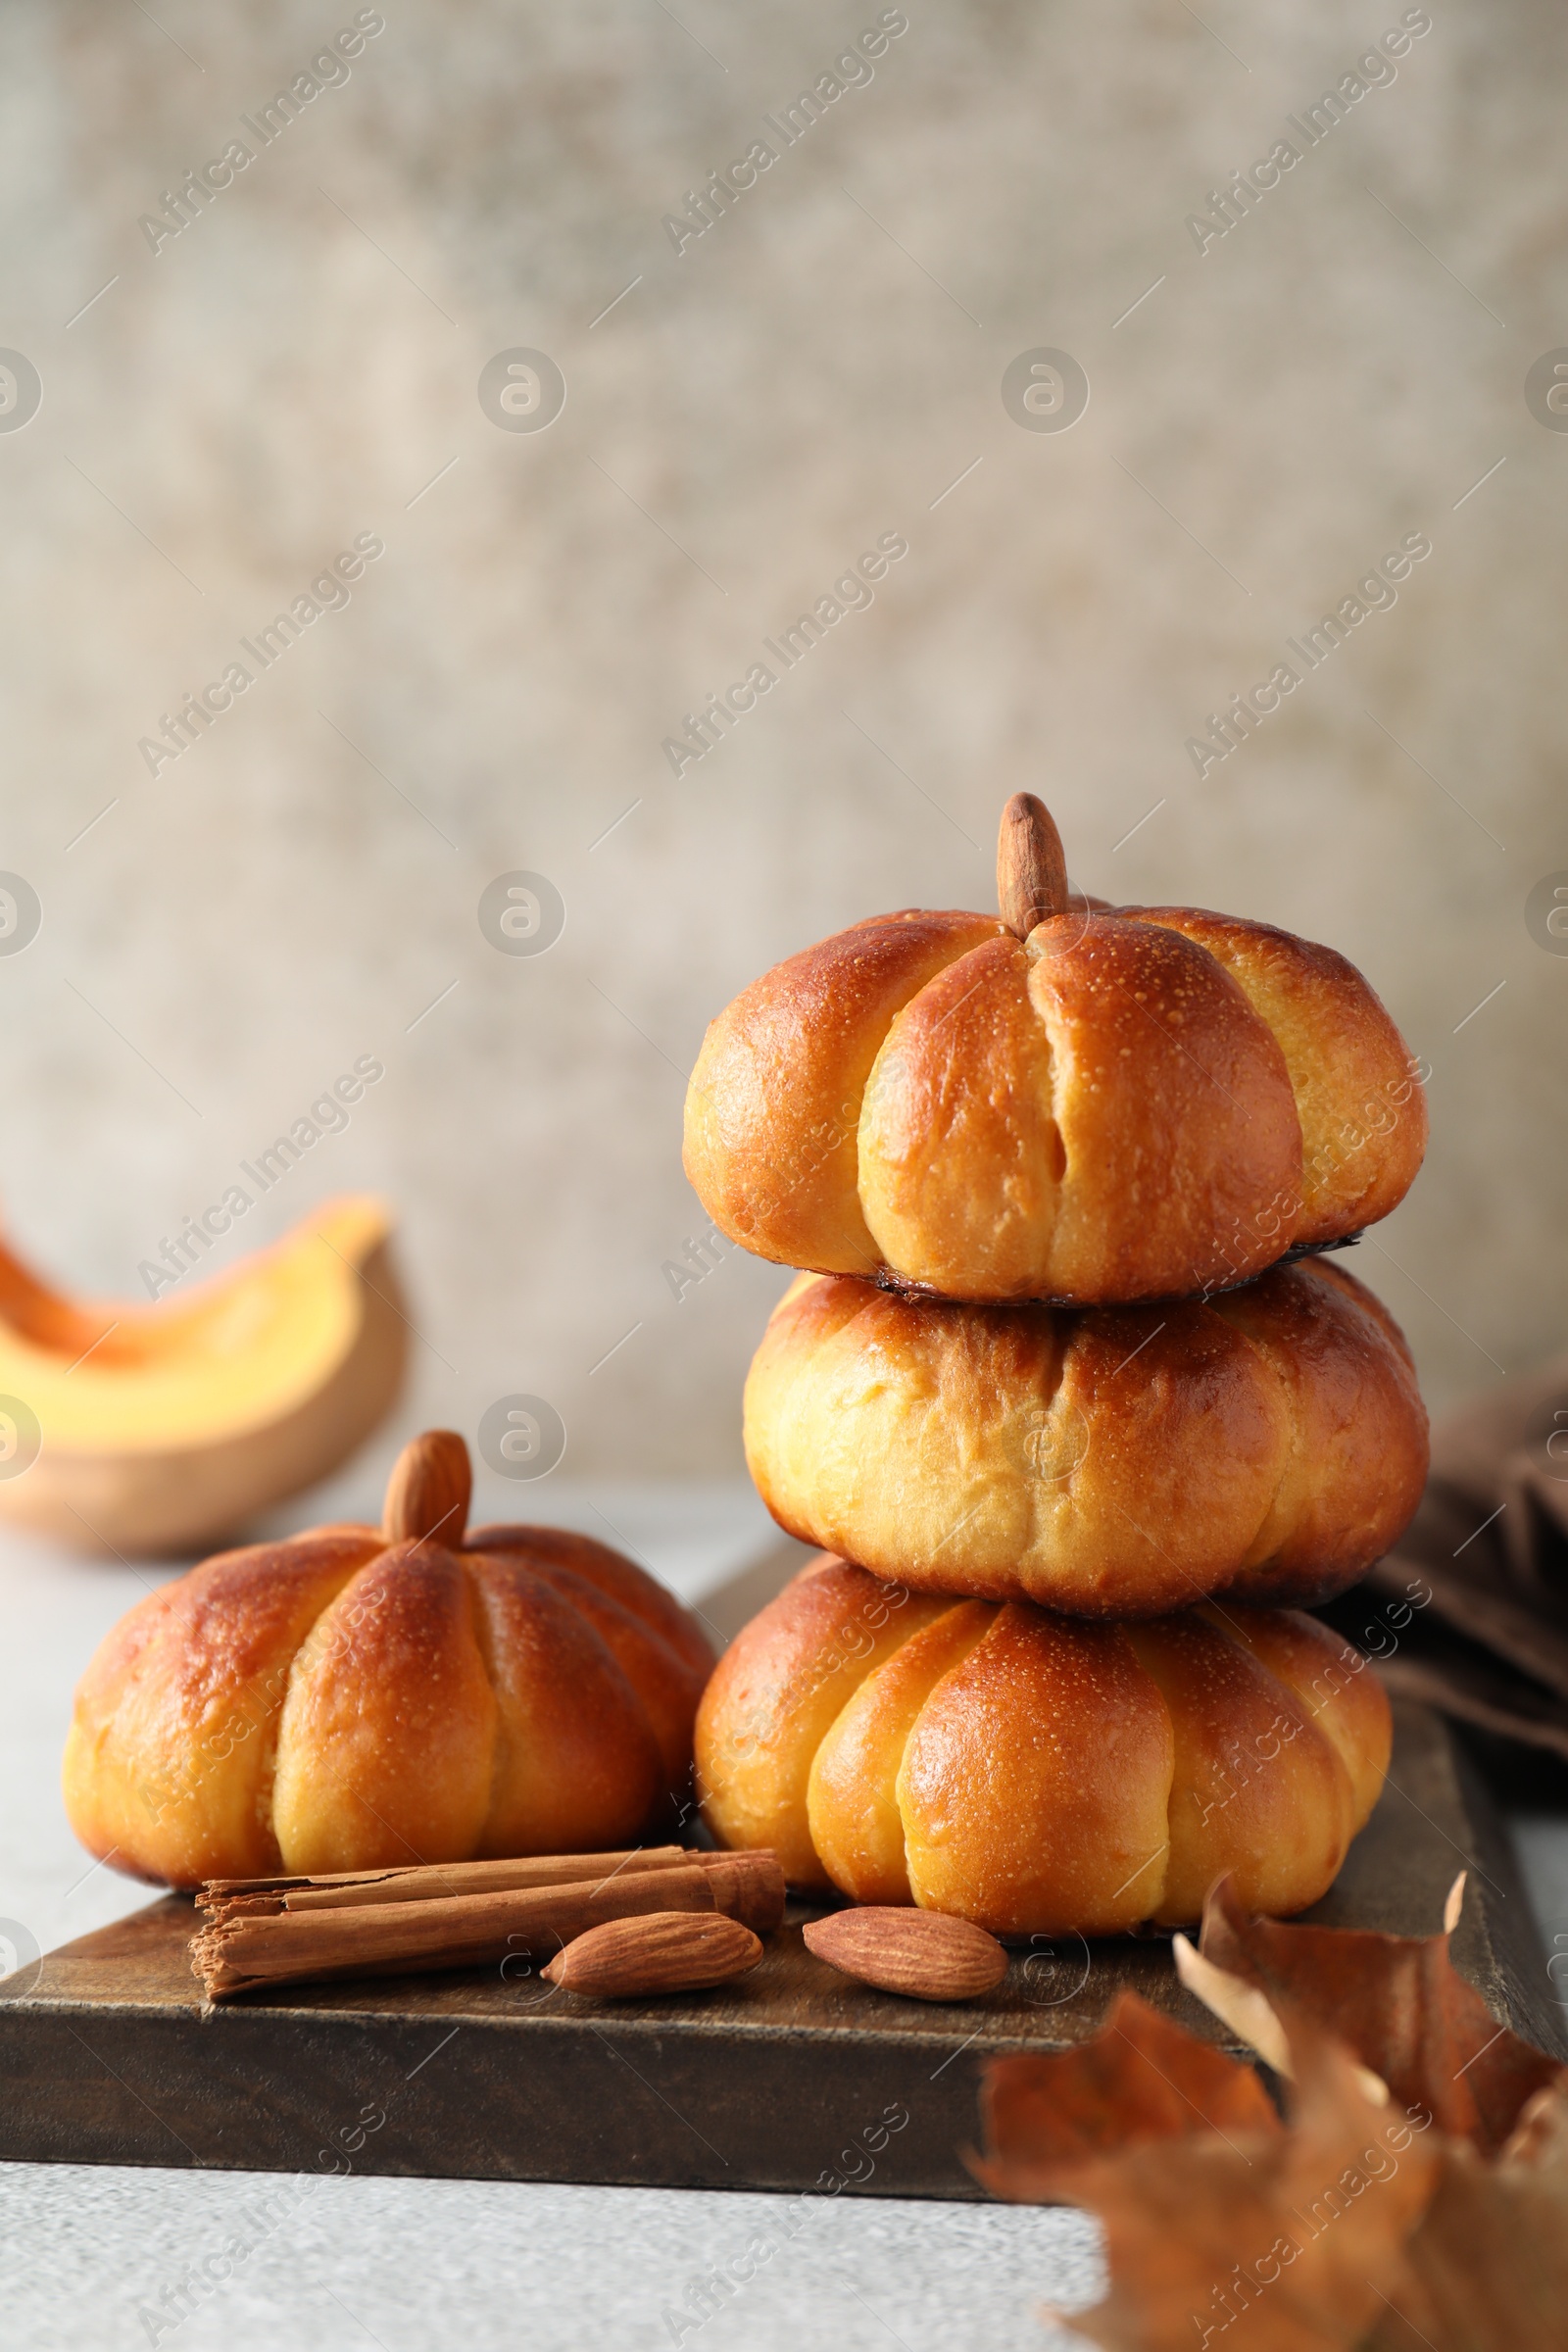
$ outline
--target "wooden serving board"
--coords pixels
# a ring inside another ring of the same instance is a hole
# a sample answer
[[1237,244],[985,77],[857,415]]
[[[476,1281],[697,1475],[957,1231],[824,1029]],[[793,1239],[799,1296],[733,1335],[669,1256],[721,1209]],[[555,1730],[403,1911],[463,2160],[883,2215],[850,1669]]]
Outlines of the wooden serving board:
[[[206,2009],[185,1954],[194,1913],[188,1897],[167,1897],[118,1925],[68,1944],[0,1987],[0,2158],[299,2172],[340,2172],[972,2198],[980,2195],[958,2154],[976,2140],[978,2071],[996,2053],[1061,2048],[1092,2034],[1115,1993],[1128,1986],[1218,2041],[1224,2031],[1178,1987],[1166,1940],[1060,1938],[1015,1954],[1004,1984],[979,2002],[939,2008],[862,1988],[812,1958],[799,1931],[815,1909],[799,1903],[758,1971],[717,1991],[633,2003],[592,2003],[497,1971],[279,1989]],[[1401,1701],[1392,1783],[1317,1919],[1410,1934],[1434,1933],[1455,1872],[1470,1868],[1470,1891],[1455,1954],[1497,2017],[1545,2046],[1561,2049],[1561,2017],[1504,1836],[1467,1760],[1438,1716]]]

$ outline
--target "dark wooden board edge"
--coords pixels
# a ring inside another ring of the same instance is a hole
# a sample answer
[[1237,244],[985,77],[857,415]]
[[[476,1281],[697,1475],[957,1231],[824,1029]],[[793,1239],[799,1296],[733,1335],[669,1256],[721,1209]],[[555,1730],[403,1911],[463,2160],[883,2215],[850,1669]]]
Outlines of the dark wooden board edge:
[[957,2153],[976,2136],[976,2067],[890,2033],[843,2038],[805,2032],[734,2038],[674,2019],[659,2034],[599,2020],[565,2020],[529,2034],[488,2019],[443,2028],[428,2018],[294,2013],[233,2008],[198,2029],[169,2011],[91,2023],[62,2013],[28,2020],[24,2076],[0,2021],[0,2063],[7,2081],[0,2157],[316,2174],[340,2173],[958,2198],[979,2196]]
[[1395,1697],[1396,1764],[1372,1821],[1352,1846],[1334,1888],[1304,1917],[1328,1925],[1378,1929],[1402,1936],[1438,1933],[1448,1886],[1461,1870],[1467,1873],[1465,1903],[1452,1947],[1455,1964],[1480,1991],[1496,2018],[1544,2049],[1568,2061],[1568,2015],[1548,1975],[1546,1954],[1511,1839],[1462,1736],[1450,1722],[1420,1702]]

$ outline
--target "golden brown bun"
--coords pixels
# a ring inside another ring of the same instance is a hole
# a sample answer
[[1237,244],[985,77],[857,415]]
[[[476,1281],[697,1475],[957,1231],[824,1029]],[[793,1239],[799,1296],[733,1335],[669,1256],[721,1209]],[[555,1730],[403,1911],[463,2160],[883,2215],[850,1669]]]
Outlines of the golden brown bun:
[[710,1027],[687,1092],[685,1169],[714,1223],[749,1250],[788,1265],[879,1277],[962,1299],[1045,1298],[1086,1304],[1190,1295],[1252,1277],[1292,1248],[1339,1240],[1396,1206],[1417,1172],[1426,1142],[1425,1104],[1406,1047],[1371,988],[1343,956],[1268,926],[1185,908],[1108,909],[1080,898],[1018,940],[994,917],[911,911],[865,921],[779,964],[742,993]]
[[1071,1310],[1038,1304],[967,1305],[903,1297],[851,1277],[801,1276],[774,1310],[746,1382],[745,1440],[750,1472],[774,1518],[790,1533],[918,1591],[1030,1600],[1094,1618],[1151,1616],[1222,1592],[1253,1603],[1315,1602],[1348,1587],[1396,1542],[1417,1507],[1427,1469],[1427,1422],[1404,1340],[1384,1306],[1347,1272],[1314,1259],[1282,1268],[1206,1301]]
[[1319,1622],[1298,1614],[1204,1607],[1136,1625],[1083,1624],[1029,1605],[920,1597],[830,1557],[808,1569],[737,1638],[716,1668],[699,1710],[695,1742],[705,1818],[724,1845],[774,1845],[793,1884],[873,1904],[909,1903],[969,1918],[997,1934],[1105,1933],[1194,1921],[1214,1879],[1231,1871],[1247,1907],[1278,1916],[1299,1911],[1325,1892],[1377,1797],[1391,1754],[1389,1703],[1364,1659]]
[[464,1539],[460,1515],[445,1545],[428,1537],[395,1542],[371,1527],[334,1527],[221,1555],[140,1601],[104,1641],[80,1683],[63,1769],[67,1811],[82,1843],[121,1870],[178,1886],[217,1877],[326,1871],[628,1845],[689,1774],[692,1719],[713,1655],[694,1619],[643,1571],[594,1540],[555,1530],[482,1529]]

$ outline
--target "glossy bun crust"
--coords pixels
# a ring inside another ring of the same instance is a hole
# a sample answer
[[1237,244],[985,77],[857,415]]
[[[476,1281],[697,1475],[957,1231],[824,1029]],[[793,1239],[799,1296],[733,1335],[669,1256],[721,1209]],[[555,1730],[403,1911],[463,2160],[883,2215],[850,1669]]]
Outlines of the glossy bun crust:
[[371,1527],[336,1526],[219,1556],[139,1602],[104,1641],[80,1684],[63,1770],[68,1813],[81,1842],[120,1870],[181,1887],[211,1877],[318,1872],[627,1845],[688,1780],[693,1714],[713,1656],[695,1619],[637,1566],[590,1538],[545,1529],[480,1528],[449,1549],[427,1539],[393,1544]]
[[994,916],[911,910],[864,921],[779,964],[745,990],[710,1027],[687,1092],[684,1165],[713,1222],[751,1251],[789,1265],[884,1278],[963,1300],[1041,1298],[1083,1304],[1183,1296],[1250,1278],[1291,1249],[1330,1244],[1388,1214],[1411,1184],[1426,1146],[1426,1106],[1407,1049],[1371,987],[1342,956],[1266,925],[1186,908],[1107,908],[1080,897],[1019,940]]
[[1001,1935],[1125,1933],[1148,1921],[1177,1926],[1197,1919],[1210,1884],[1228,1870],[1246,1907],[1279,1917],[1303,1909],[1326,1891],[1377,1798],[1392,1747],[1389,1704],[1366,1660],[1318,1621],[1298,1614],[1204,1607],[1136,1625],[1082,1624],[1021,1602],[992,1603],[914,1593],[831,1558],[809,1567],[737,1638],[717,1667],[698,1712],[697,1762],[706,1819],[722,1844],[776,1847],[792,1884],[875,1904],[908,1903],[968,1918]]
[[1311,1259],[1207,1300],[1074,1311],[1037,1304],[964,1306],[902,1297],[853,1277],[801,1276],[774,1310],[751,1369],[745,1393],[745,1440],[750,1472],[775,1519],[790,1533],[920,1592],[1025,1599],[1084,1617],[1151,1616],[1217,1594],[1262,1604],[1318,1602],[1348,1587],[1396,1541],[1418,1505],[1428,1462],[1427,1421],[1403,1337],[1379,1300],[1338,1266]]

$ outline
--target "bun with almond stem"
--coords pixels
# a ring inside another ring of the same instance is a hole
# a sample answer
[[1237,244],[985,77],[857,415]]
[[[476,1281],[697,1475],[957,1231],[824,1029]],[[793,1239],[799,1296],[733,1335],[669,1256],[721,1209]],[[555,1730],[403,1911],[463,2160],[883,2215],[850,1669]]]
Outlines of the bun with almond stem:
[[704,1817],[722,1845],[774,1847],[793,1886],[879,1905],[913,1903],[1013,1936],[1075,1931],[1087,1936],[1194,1922],[1214,1880],[1229,1871],[1244,1908],[1278,1916],[1298,1912],[1326,1892],[1381,1789],[1391,1751],[1390,1705],[1367,1660],[1317,1620],[1294,1613],[1205,1606],[1138,1624],[1083,1624],[1022,1602],[993,1603],[890,1588],[858,1568],[824,1555],[743,1630],[717,1666],[699,1709],[695,1745]]
[[218,1556],[139,1602],[105,1639],[79,1685],[63,1766],[67,1814],[85,1847],[125,1873],[182,1887],[213,1880],[625,1847],[688,1786],[693,1716],[713,1654],[695,1618],[631,1561],[586,1536],[527,1527],[466,1528],[471,1482],[466,1446],[454,1432],[429,1431],[406,1447],[390,1478],[384,1527],[337,1525]]
[[1038,1298],[1082,1305],[1192,1295],[1247,1280],[1288,1253],[1341,1243],[1398,1204],[1421,1163],[1428,1126],[1414,1059],[1371,987],[1341,955],[1264,924],[1185,907],[1116,908],[1067,889],[1059,837],[1042,803],[1019,794],[1004,808],[999,853],[999,915],[910,910],[865,920],[784,961],[748,987],[710,1027],[687,1091],[684,1161],[689,1178],[718,1228],[753,1252],[798,1268],[855,1274],[967,1301]]
[[1340,1267],[1311,1259],[1206,1300],[1070,1311],[1040,1304],[966,1305],[902,1297],[850,1277],[802,1276],[775,1308],[747,1378],[744,1417],[748,1466],[764,1502],[787,1532],[921,1592],[1024,1598],[1086,1617],[1149,1616],[1218,1594],[1257,1603],[1316,1603],[1350,1586],[1398,1539],[1420,1500],[1428,1460],[1427,1421],[1402,1335],[1379,1300]]

